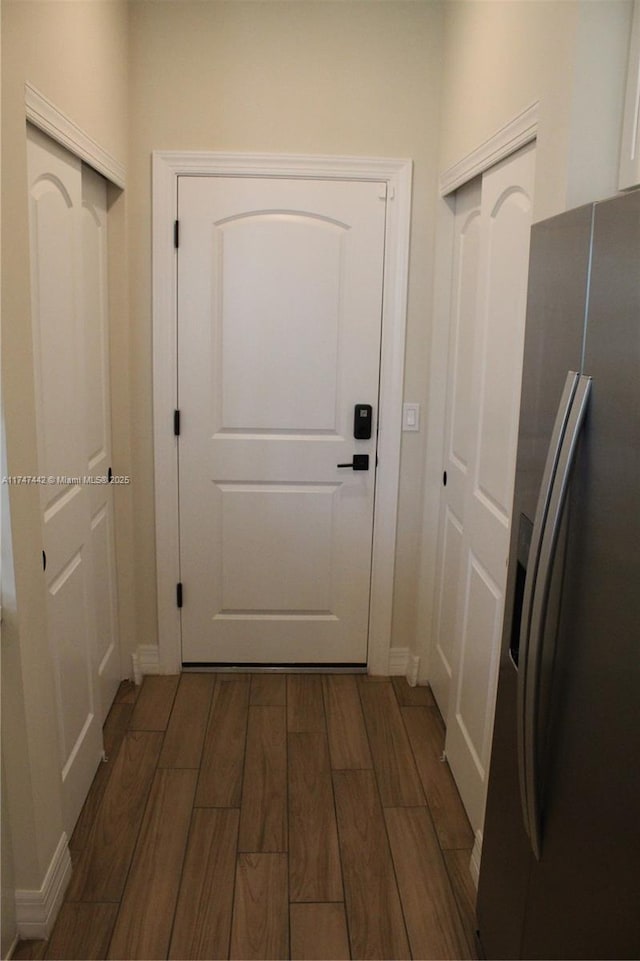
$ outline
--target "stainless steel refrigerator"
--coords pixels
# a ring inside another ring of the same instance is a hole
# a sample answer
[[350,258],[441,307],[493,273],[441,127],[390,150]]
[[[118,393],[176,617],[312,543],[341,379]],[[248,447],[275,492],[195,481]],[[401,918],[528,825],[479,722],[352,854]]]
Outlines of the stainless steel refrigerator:
[[477,906],[479,937],[487,959],[640,958],[640,195],[639,191],[573,210],[532,227],[522,396],[513,517],[500,671]]

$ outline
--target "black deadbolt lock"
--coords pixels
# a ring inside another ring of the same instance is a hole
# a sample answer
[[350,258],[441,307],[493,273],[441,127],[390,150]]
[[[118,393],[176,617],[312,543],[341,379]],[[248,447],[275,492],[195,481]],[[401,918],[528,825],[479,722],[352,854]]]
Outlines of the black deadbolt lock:
[[372,430],[372,406],[368,404],[356,404],[354,410],[354,438],[366,440],[371,438]]

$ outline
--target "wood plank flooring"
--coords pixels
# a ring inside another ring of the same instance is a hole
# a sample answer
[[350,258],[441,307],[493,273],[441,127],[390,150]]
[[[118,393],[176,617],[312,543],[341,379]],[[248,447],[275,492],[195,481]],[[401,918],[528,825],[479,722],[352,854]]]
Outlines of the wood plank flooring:
[[474,892],[468,868],[473,837],[446,761],[441,761],[445,730],[428,688],[409,688],[404,679],[371,679],[356,675],[202,674],[146,678],[138,691],[128,682],[121,686],[104,729],[109,761],[101,765],[70,843],[74,874],[50,940],[20,942],[13,958],[75,959],[405,959],[476,959],[473,912]]

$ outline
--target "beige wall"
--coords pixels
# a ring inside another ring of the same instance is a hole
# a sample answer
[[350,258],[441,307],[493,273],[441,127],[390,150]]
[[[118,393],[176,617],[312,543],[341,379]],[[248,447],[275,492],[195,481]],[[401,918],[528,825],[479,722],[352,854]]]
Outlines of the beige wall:
[[[88,2],[26,2],[2,0],[2,223],[5,233],[2,249],[2,383],[9,473],[37,474],[37,457],[29,293],[29,261],[24,84],[27,80],[117,159],[126,161],[128,130],[127,122],[128,8],[121,0],[92,0]],[[4,754],[7,799],[12,829],[17,888],[39,889],[62,830],[59,765],[53,702],[53,681],[46,639],[38,490],[34,487],[10,488],[15,585],[9,585],[2,641],[2,675]]]
[[[135,528],[139,643],[157,642],[153,481],[150,274],[150,154],[153,149],[215,150],[368,155],[412,158],[415,164],[405,397],[425,403],[428,349],[436,164],[442,12],[439,4],[403,2],[206,2],[136,2],[131,9],[132,132],[129,189],[133,332],[133,421]],[[393,646],[413,644],[417,585],[423,434],[403,435]]]
[[627,71],[633,7],[633,0],[611,0],[596,2],[585,0],[580,3],[573,59],[573,81],[567,154],[566,205],[569,209],[591,200],[603,198],[617,193]]
[[534,101],[540,101],[536,168],[535,219],[541,219],[568,208],[615,192],[632,0],[520,0],[514,3],[497,0],[449,0],[445,6],[444,72],[439,167],[442,172],[472,151]]
[[[0,781],[0,880],[1,888],[0,911],[0,957],[6,958],[15,939],[16,929],[14,887],[14,865],[10,824],[6,795]],[[0,489],[0,565],[12,556],[2,551],[3,543],[2,535],[7,521],[8,505],[6,496]],[[6,464],[3,421],[0,417],[0,468],[4,474]],[[4,782],[4,750],[1,749],[0,776]],[[1,329],[0,331],[0,357],[1,355]],[[0,623],[0,645],[2,627]],[[0,183],[1,181],[1,163],[0,165]]]

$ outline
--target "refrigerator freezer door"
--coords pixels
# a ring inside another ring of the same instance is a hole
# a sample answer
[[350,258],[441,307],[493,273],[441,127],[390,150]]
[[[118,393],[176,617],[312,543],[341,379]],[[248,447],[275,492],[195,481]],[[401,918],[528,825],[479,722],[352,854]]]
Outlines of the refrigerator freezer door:
[[543,666],[545,662],[552,667],[554,660],[557,619],[550,616],[553,587],[561,576],[561,560],[564,555],[564,546],[560,552],[560,533],[563,526],[567,493],[589,395],[591,379],[582,374],[572,403],[551,487],[547,514],[544,525],[536,581],[531,604],[531,615],[527,656],[527,675],[522,698],[523,750],[520,759],[525,789],[523,795],[527,810],[526,825],[534,854],[538,860],[541,854],[541,824],[540,795],[542,783],[541,756],[546,725],[543,713]]
[[591,205],[538,224],[532,228],[521,409],[508,576],[506,589],[503,640],[480,873],[477,908],[480,937],[487,956],[495,960],[519,957],[531,855],[531,849],[524,825],[520,795],[517,750],[517,672],[509,652],[511,639],[519,634],[525,571],[518,559],[519,534],[533,521],[549,442],[568,370],[581,370],[587,282],[589,264],[592,209]]
[[[536,669],[535,652],[531,647],[530,640],[534,624],[533,613],[537,599],[544,593],[544,586],[538,587],[542,551],[545,546],[545,535],[558,464],[562,451],[567,427],[580,374],[569,370],[557,413],[547,454],[538,500],[525,568],[522,605],[518,612],[520,618],[517,667],[518,671],[517,745],[520,791],[524,824],[536,854],[538,845],[532,836],[536,830],[532,828],[531,806],[532,768],[535,758],[525,736],[527,712],[532,703],[531,690],[531,671]],[[520,539],[519,535],[518,564],[522,563],[520,556]]]
[[582,371],[582,359],[593,205],[588,205],[536,225],[532,228],[520,422],[519,427],[515,493],[518,509],[532,520],[535,514],[549,444],[568,370]]
[[639,958],[640,950],[640,547],[640,192],[596,205],[592,271],[584,369],[593,378],[590,403],[570,494],[567,545],[552,705],[552,745],[543,810],[542,860],[532,866],[521,957],[528,958]]

